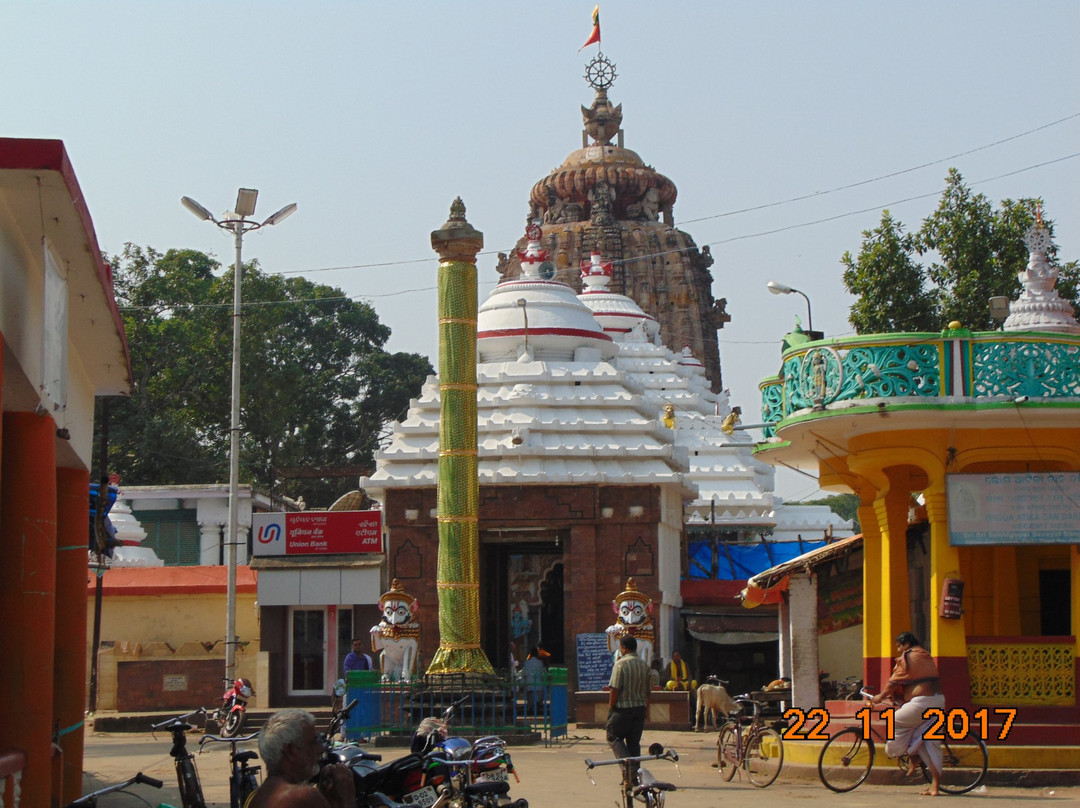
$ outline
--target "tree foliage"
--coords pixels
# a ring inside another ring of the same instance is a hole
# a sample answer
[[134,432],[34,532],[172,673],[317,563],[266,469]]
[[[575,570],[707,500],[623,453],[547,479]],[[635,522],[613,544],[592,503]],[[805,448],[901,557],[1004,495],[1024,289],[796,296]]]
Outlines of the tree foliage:
[[[910,233],[885,209],[879,227],[863,232],[862,248],[855,258],[847,251],[842,257],[844,286],[857,298],[849,313],[849,320],[858,333],[883,333],[899,331],[937,332],[954,320],[973,330],[991,330],[999,326],[990,316],[989,297],[1005,296],[1015,301],[1022,288],[1019,277],[1029,259],[1023,236],[1035,221],[1040,199],[1004,200],[997,210],[983,194],[973,194],[957,170],[950,169],[938,208],[923,221],[919,230]],[[1059,267],[1058,292],[1077,307],[1079,265],[1074,261]],[[1056,264],[1057,247],[1052,243],[1047,257]],[[1053,224],[1044,217],[1043,222],[1053,233]]]
[[[371,467],[384,425],[403,414],[433,368],[425,356],[384,351],[390,332],[369,304],[350,300],[338,289],[301,279],[264,274],[254,261],[244,266],[241,338],[241,481],[268,491],[279,490],[281,468]],[[116,295],[123,314],[133,365],[132,398],[113,403],[110,415],[110,467],[131,485],[202,484],[227,481],[231,402],[232,272],[221,273],[217,261],[194,250],[157,251],[128,244],[120,256],[109,259],[114,269]],[[310,506],[324,507],[356,485],[356,478],[311,478],[289,488],[291,496],[302,494]]]
[[852,520],[853,530],[857,533],[861,530],[858,515],[858,510],[860,503],[859,498],[853,494],[834,494],[819,499],[807,501],[801,504],[814,505],[823,505],[829,507],[836,515],[845,520]]

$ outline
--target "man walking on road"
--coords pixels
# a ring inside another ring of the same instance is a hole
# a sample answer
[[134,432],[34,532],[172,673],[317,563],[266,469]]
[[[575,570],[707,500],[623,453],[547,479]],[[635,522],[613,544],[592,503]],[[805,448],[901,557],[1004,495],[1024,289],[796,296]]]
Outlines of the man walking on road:
[[[641,756],[640,742],[644,727],[649,694],[649,667],[637,653],[637,641],[631,634],[624,634],[620,640],[621,657],[615,663],[609,683],[609,712],[606,727],[607,740],[617,758]],[[636,774],[639,764],[632,765],[632,771]]]

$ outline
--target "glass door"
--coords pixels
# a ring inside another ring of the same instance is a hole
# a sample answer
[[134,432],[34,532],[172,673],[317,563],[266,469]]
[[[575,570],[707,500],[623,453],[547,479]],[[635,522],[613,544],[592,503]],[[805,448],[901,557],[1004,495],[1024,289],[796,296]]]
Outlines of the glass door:
[[326,673],[327,629],[326,609],[322,608],[295,608],[290,609],[289,692],[293,695],[325,694],[327,690]]

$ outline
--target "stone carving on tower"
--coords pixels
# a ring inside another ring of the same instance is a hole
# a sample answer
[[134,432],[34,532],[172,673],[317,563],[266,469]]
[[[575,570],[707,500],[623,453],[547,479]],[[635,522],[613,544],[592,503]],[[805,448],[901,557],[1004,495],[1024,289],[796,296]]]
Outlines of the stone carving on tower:
[[[724,300],[713,299],[711,266],[714,260],[706,247],[699,250],[691,236],[675,227],[673,210],[677,195],[676,185],[623,146],[622,107],[611,102],[607,94],[617,75],[613,63],[600,54],[588,64],[585,77],[596,93],[592,106],[583,109],[583,147],[571,153],[561,165],[531,188],[528,223],[542,225],[542,247],[550,253],[558,271],[557,279],[580,291],[583,285],[577,269],[596,250],[614,263],[610,291],[628,296],[660,323],[660,341],[676,353],[689,344],[695,356],[701,357],[713,392],[723,389],[716,331],[730,320]],[[497,270],[505,280],[521,276],[519,253],[526,247],[523,239],[515,251],[500,256]]]

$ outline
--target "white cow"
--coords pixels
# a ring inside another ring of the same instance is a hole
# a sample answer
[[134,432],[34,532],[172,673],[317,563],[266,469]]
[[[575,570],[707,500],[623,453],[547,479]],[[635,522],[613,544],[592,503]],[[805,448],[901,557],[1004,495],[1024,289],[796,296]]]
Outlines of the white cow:
[[694,729],[706,730],[711,712],[714,729],[718,727],[717,713],[721,713],[726,717],[730,716],[736,705],[735,701],[727,692],[723,685],[706,683],[701,685],[696,692],[697,706]]
[[390,590],[382,595],[379,602],[384,617],[378,625],[371,627],[372,649],[380,652],[380,665],[384,681],[397,681],[408,682],[414,674],[417,661],[420,635],[420,624],[413,618],[419,606],[417,601],[401,589],[398,580],[394,578]]

